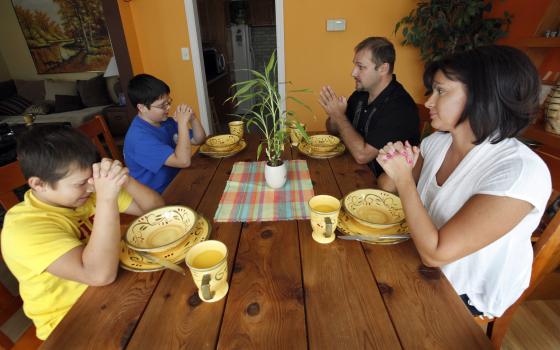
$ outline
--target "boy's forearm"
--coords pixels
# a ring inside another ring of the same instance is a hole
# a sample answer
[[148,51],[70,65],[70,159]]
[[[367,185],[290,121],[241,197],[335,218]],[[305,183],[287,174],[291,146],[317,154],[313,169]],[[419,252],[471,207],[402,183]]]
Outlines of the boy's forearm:
[[111,283],[117,276],[121,237],[120,230],[120,221],[117,200],[107,201],[101,201],[98,199],[96,205],[96,212],[92,231],[88,243],[83,251],[82,258],[83,266],[89,276],[92,285],[103,285]]
[[165,205],[164,201],[160,194],[148,187],[140,183],[136,180],[134,178],[130,177],[127,184],[124,189],[129,193],[140,210],[140,212],[136,213],[129,213],[132,214],[141,215],[153,209],[161,207]]
[[193,137],[194,143],[198,145],[203,143],[204,142],[206,138],[206,134],[204,128],[203,128],[199,119],[195,117],[193,117],[191,121],[191,125],[193,130]]
[[177,143],[175,149],[175,154],[178,160],[185,164],[187,167],[190,166],[190,160],[192,152],[188,126],[184,125],[180,125],[178,131],[178,136]]

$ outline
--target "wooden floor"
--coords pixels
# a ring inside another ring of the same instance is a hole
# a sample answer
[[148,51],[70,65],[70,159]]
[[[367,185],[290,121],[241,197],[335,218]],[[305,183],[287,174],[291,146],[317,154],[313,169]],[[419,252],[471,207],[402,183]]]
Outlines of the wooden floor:
[[560,349],[560,300],[532,300],[524,302],[516,313],[509,330],[502,344],[502,350],[513,350],[526,349],[537,350]]

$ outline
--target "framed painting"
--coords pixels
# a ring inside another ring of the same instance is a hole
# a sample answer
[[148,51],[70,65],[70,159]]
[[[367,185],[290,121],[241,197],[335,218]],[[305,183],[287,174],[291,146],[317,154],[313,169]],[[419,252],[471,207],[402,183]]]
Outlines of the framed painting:
[[38,74],[69,73],[92,71],[104,71],[113,53],[102,7],[101,0],[12,0],[15,12]]

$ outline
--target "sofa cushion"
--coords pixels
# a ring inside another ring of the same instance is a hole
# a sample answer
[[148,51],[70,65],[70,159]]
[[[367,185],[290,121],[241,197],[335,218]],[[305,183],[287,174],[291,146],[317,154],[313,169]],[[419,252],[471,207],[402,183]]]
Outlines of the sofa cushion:
[[77,87],[78,93],[84,106],[89,107],[112,104],[112,102],[107,90],[106,82],[103,76],[98,76],[88,80],[77,80]]
[[55,107],[54,102],[48,101],[44,101],[36,103],[35,103],[28,107],[27,107],[23,113],[24,114],[44,115],[49,113],[54,112]]
[[84,107],[79,96],[75,95],[61,95],[57,94],[55,97],[55,113],[60,113],[70,111],[78,110],[84,108]]
[[77,96],[78,94],[77,89],[77,85],[76,81],[58,80],[51,79],[47,79],[45,82],[45,100],[55,101],[55,95]]
[[10,80],[6,81],[0,82],[0,100],[2,100],[10,97],[17,94],[16,88],[15,84],[13,80]]
[[17,94],[34,103],[45,99],[45,84],[43,80],[20,80],[16,79],[15,83],[17,91]]
[[0,102],[0,115],[21,115],[26,108],[31,105],[31,102],[20,96],[15,95],[1,101]]

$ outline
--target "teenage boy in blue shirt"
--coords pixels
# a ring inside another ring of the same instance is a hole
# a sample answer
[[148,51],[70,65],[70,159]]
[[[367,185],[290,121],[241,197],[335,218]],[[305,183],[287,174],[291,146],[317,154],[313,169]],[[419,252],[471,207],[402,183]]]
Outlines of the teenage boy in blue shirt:
[[[191,144],[200,144],[205,141],[206,135],[203,127],[191,108],[185,104],[179,104],[172,115],[168,114],[171,106],[170,89],[166,83],[148,74],[139,74],[132,78],[128,86],[128,95],[132,103],[138,109],[138,114],[131,123],[126,135],[124,145],[124,157],[131,176],[158,192],[162,193],[181,168],[189,167],[191,163]],[[189,124],[193,128],[189,130]]]

